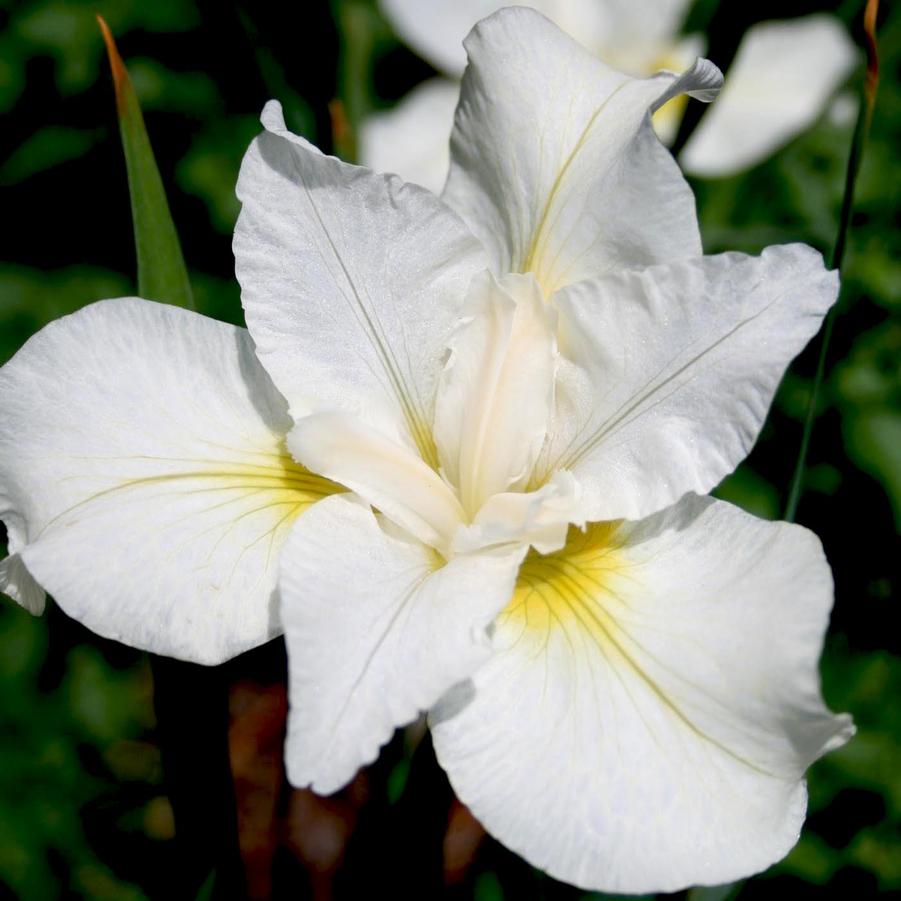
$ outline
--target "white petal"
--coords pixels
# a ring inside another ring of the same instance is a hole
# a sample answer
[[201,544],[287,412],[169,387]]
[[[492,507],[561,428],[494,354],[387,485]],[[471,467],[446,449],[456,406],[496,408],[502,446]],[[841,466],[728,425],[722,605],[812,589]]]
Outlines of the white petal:
[[0,591],[17,601],[20,605],[33,614],[40,615],[45,607],[45,593],[28,571],[19,554],[10,550],[9,556],[0,561]]
[[828,100],[849,75],[857,56],[853,43],[840,22],[832,16],[815,15],[794,20],[757,24],[748,31],[728,72],[720,98],[706,113],[680,156],[683,168],[693,174],[710,177],[731,175],[759,162],[812,124],[823,111]]
[[545,438],[553,397],[556,356],[556,315],[545,305],[538,285],[531,276],[507,275],[498,281],[487,272],[473,280],[462,322],[449,342],[451,354],[440,381],[436,405],[434,434],[444,475],[458,490],[463,508],[472,518],[490,496],[524,486]]
[[[588,49],[605,59],[604,49],[628,43],[654,43],[672,38],[682,23],[689,0],[644,0],[640,4],[630,0],[536,0],[515,5],[531,8],[541,13]],[[380,0],[380,7],[401,39],[443,73],[457,77],[462,76],[466,63],[463,41],[470,29],[480,20],[509,4],[495,0]]]
[[379,0],[379,5],[400,38],[442,73],[460,78],[466,65],[466,54],[463,47],[463,40],[476,22],[505,5],[497,0],[417,0]]
[[279,632],[273,601],[278,551],[293,519],[314,500],[336,489],[294,463],[283,444],[289,423],[284,402],[255,358],[246,331],[170,306],[133,299],[100,302],[53,323],[32,338],[0,372],[0,516],[18,525],[11,531],[18,553],[4,571],[15,587],[24,566],[66,612],[100,634],[143,649],[204,663],[217,662],[264,642]]
[[254,141],[243,162],[237,190],[244,206],[235,233],[236,266],[249,328],[257,347],[257,355],[287,400],[294,418],[325,409],[340,409],[355,413],[390,434],[400,433],[415,443],[428,461],[435,451],[425,445],[444,346],[456,320],[472,275],[486,266],[481,249],[457,217],[427,190],[328,157],[284,129],[279,106],[270,102],[262,117],[267,130]]
[[441,192],[447,177],[449,165],[449,142],[455,108],[459,97],[459,83],[445,79],[435,78],[420,84],[391,110],[371,115],[362,121],[359,138],[361,163],[378,172],[390,172],[398,175],[404,180],[424,187],[436,194]]
[[816,331],[838,292],[838,273],[826,272],[819,254],[802,244],[767,248],[759,258],[730,253],[636,271],[624,271],[565,289],[558,297],[560,351],[573,365],[560,367],[556,418],[549,431],[554,439],[539,462],[539,473],[570,468],[583,487],[584,517],[590,521],[623,517],[636,519],[668,506],[689,490],[705,494],[737,466],[753,445],[785,368]]
[[[699,59],[706,47],[704,36],[695,34],[683,37],[677,42],[672,41],[655,49],[656,53],[647,61],[652,64],[642,73],[636,72],[631,74],[648,74],[659,69],[664,69],[675,72],[690,72],[698,64],[707,62]],[[675,140],[688,102],[688,95],[681,94],[662,103],[658,102],[653,112],[652,119],[655,132],[662,142],[668,146]],[[708,97],[698,91],[691,94],[697,98],[711,102],[718,92],[721,79],[719,73],[705,67],[700,74],[715,82]],[[619,66],[623,71],[630,72],[630,68]]]
[[698,255],[701,251],[693,197],[675,162],[653,134],[648,110],[675,85],[681,92],[708,91],[719,77],[718,69],[706,62],[679,81],[674,73],[661,73],[649,79],[633,79],[609,68],[533,10],[508,8],[477,25],[466,41],[470,63],[465,75],[451,141],[451,172],[443,195],[488,249],[494,271],[534,272],[547,295],[571,282],[596,276],[614,267],[642,265]]
[[[0,518],[7,530],[7,546],[8,556],[0,562],[0,591],[17,601],[23,607],[34,615],[39,615],[44,611],[46,598],[44,591],[28,571],[19,553],[27,544],[27,524],[17,509],[5,476],[7,467],[0,465]],[[4,370],[0,369],[0,384],[2,384]],[[0,442],[2,442],[3,429],[0,429]],[[2,400],[0,400],[0,410],[2,410]]]
[[411,449],[382,435],[359,420],[342,413],[321,413],[301,419],[289,435],[288,444],[293,454],[311,470],[352,489],[400,526],[433,548],[446,552],[464,514],[454,493],[438,474]]
[[486,629],[510,598],[522,554],[460,556],[445,565],[431,549],[386,530],[370,510],[348,495],[327,499],[310,510],[293,528],[282,557],[281,598],[290,666],[290,711],[285,761],[291,783],[328,794],[350,781],[359,767],[373,760],[396,726],[410,722],[455,683],[471,674],[492,653]]
[[[671,43],[680,29],[691,0],[578,0],[542,0],[528,4],[546,16],[564,31],[601,58],[619,67],[607,57],[626,46],[639,47],[659,46]],[[629,74],[643,75],[662,67],[651,68],[643,67]]]
[[595,524],[585,534],[574,531],[565,550],[547,558],[532,554],[523,565],[513,600],[499,619],[494,637],[497,654],[439,704],[432,717],[436,752],[460,798],[493,835],[549,874],[585,888],[616,892],[670,891],[696,884],[721,884],[758,871],[783,856],[796,842],[807,804],[803,771],[817,757],[847,740],[854,731],[848,716],[832,716],[820,698],[817,662],[831,602],[831,576],[816,537],[800,527],[757,520],[722,502],[690,497],[674,508],[638,524]]
[[558,472],[539,489],[529,492],[511,492],[494,495],[481,507],[470,525],[460,528],[454,538],[453,550],[461,554],[485,548],[516,544],[533,547],[541,553],[550,553],[564,546],[569,525],[573,523],[584,525],[581,508],[581,492],[579,484],[570,473]]

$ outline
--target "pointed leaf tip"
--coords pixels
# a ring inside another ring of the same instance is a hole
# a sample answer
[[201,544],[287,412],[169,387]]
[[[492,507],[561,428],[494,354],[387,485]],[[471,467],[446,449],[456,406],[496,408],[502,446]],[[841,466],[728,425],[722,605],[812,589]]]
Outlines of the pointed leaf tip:
[[876,25],[879,6],[878,0],[868,0],[865,9],[863,22],[867,59],[867,72],[865,92],[866,100],[870,108],[874,104],[879,74],[879,63],[878,48],[876,38]]
[[98,14],[97,19],[106,47],[115,88],[118,118],[127,171],[136,249],[138,291],[142,297],[194,309],[192,293],[178,235],[170,211],[137,96],[110,29],[102,16]]
[[124,94],[126,87],[130,87],[130,79],[110,29],[102,15],[98,14],[96,16],[106,48],[113,78],[116,95],[118,112],[123,115],[126,109]]

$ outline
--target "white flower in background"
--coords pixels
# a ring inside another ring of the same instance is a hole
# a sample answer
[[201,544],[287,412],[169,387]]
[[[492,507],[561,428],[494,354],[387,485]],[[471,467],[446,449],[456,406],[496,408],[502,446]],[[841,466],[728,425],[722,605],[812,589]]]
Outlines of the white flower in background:
[[507,10],[481,23],[472,34],[445,197],[327,156],[287,130],[274,103],[241,168],[235,250],[249,332],[139,300],[104,301],[45,328],[0,371],[0,511],[13,539],[5,586],[27,602],[31,576],[91,628],[143,647],[210,662],[265,640],[278,629],[272,607],[275,578],[289,652],[291,705],[286,755],[290,780],[329,793],[349,781],[399,726],[429,709],[437,754],[459,796],[497,838],[558,878],[590,888],[640,892],[727,881],[768,866],[795,843],[806,807],[804,769],[854,731],[847,716],[832,716],[819,697],[817,662],[831,602],[831,578],[817,538],[801,527],[758,520],[727,504],[703,497],[751,448],[786,364],[816,331],[838,288],[816,253],[800,245],[770,248],[760,256],[702,256],[691,192],[651,129],[649,111],[682,91],[709,98],[720,82],[716,68],[702,61],[684,74],[635,79],[615,73],[531,10]]
[[835,93],[848,77],[857,59],[856,50],[840,21],[829,15],[812,15],[794,20],[760,23],[749,30],[739,47],[718,102],[707,111],[680,155],[682,167],[690,173],[708,177],[732,175],[759,162],[815,123]]
[[[730,175],[754,165],[814,123],[837,88],[846,80],[857,57],[854,46],[838,19],[827,15],[813,15],[795,20],[761,23],[748,30],[727,75],[725,88],[689,140],[679,159],[685,171],[707,177]],[[363,164],[380,171],[391,171],[439,194],[447,177],[449,162],[448,142],[460,83],[466,60],[462,40],[475,22],[504,5],[496,0],[380,0],[380,5],[400,38],[449,78],[434,78],[419,85],[391,111],[369,116],[361,126],[360,147]],[[609,65],[634,76],[647,76],[659,70],[684,71],[704,50],[704,36],[678,34],[691,0],[539,0],[524,5],[537,9]],[[674,139],[685,108],[685,97],[674,98],[654,115],[654,125],[665,144]]]

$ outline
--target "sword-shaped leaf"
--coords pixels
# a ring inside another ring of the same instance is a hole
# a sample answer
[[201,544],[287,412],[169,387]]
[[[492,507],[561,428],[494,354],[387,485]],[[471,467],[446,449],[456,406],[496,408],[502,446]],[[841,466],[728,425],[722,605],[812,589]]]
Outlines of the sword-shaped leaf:
[[178,236],[169,208],[162,182],[145,126],[137,95],[109,28],[103,18],[97,16],[108,53],[115,89],[121,137],[126,163],[136,249],[139,293],[142,297],[193,309],[194,305],[189,279]]

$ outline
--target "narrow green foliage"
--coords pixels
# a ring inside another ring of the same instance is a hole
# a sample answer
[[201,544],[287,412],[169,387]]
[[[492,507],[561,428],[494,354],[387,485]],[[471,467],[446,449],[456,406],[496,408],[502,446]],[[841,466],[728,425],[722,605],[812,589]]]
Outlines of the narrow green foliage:
[[370,5],[362,0],[336,0],[335,7],[336,17],[341,35],[341,49],[339,57],[338,96],[331,106],[333,129],[333,141],[337,154],[347,162],[355,163],[358,159],[359,126],[363,118],[369,111],[371,104],[368,89],[375,43],[374,26],[374,13]]
[[[854,203],[854,190],[872,120],[878,81],[878,56],[875,35],[875,26],[879,0],[867,0],[864,16],[864,31],[867,47],[867,71],[862,93],[862,100],[856,122],[847,166],[844,192],[838,229],[830,261],[830,268],[841,270]],[[807,456],[821,388],[825,375],[826,361],[836,313],[834,306],[827,316],[821,341],[818,362],[804,423],[801,443],[785,512],[785,520],[794,522],[802,490]]]
[[121,138],[126,162],[136,250],[139,294],[145,298],[193,309],[194,305],[189,279],[179,240],[145,126],[139,103],[130,78],[118,51],[111,33],[104,20],[98,16],[108,54],[115,87]]

